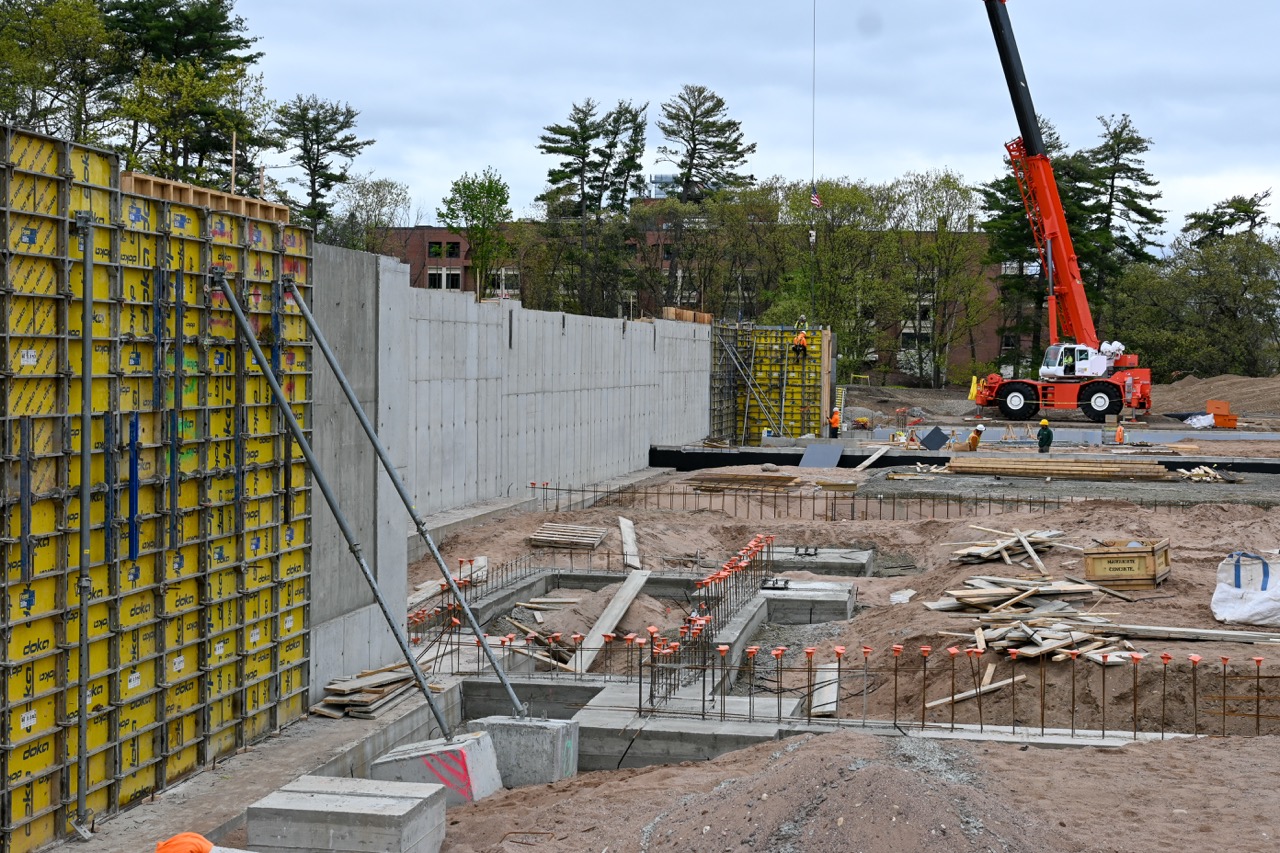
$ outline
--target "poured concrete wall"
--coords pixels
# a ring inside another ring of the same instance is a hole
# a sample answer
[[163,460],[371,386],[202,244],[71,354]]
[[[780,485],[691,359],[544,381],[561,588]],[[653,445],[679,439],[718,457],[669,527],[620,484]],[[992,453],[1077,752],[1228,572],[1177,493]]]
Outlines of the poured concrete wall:
[[[709,431],[711,349],[709,326],[661,321],[643,323],[524,310],[514,302],[476,304],[471,294],[409,288],[408,267],[392,259],[320,245],[315,247],[313,312],[423,516],[492,499],[529,497],[530,481],[582,487],[647,467],[649,446],[700,441]],[[320,461],[396,613],[406,598],[406,562],[423,552],[408,539],[414,528],[317,348],[314,352],[315,396],[313,442]],[[399,653],[332,517],[316,489],[312,568],[312,697],[319,699],[329,678],[391,663]]]

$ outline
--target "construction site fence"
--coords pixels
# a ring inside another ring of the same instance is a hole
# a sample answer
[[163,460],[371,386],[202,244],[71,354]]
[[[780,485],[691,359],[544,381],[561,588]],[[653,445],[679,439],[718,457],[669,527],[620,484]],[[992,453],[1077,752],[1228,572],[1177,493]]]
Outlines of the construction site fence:
[[[1055,494],[1025,495],[862,494],[838,491],[791,491],[780,489],[708,489],[685,485],[599,489],[542,485],[532,487],[539,510],[550,513],[567,511],[588,505],[687,512],[712,511],[743,520],[902,521],[993,516],[1010,513],[1045,513],[1096,501],[1111,501],[1116,499]],[[1125,502],[1155,511],[1175,512],[1195,506],[1194,502],[1128,498]]]
[[[1167,665],[1158,654],[1112,654],[1110,666],[1084,660],[1056,662],[999,658],[991,677],[984,674],[995,654],[950,656],[942,649],[927,659],[918,652],[874,652],[866,658],[852,651],[838,658],[829,650],[793,664],[796,649],[777,656],[765,648],[739,662],[722,656],[715,644],[674,648],[665,653],[618,638],[600,646],[590,674],[569,663],[538,675],[551,681],[622,683],[634,685],[633,701],[617,708],[646,716],[669,716],[740,722],[780,722],[784,719],[843,726],[894,726],[902,732],[964,728],[984,732],[1076,738],[1148,739],[1169,736],[1263,736],[1280,734],[1280,668],[1251,657],[1215,661],[1171,656]],[[438,667],[462,675],[484,675],[485,665],[477,643],[473,649],[462,645]],[[501,640],[500,646],[542,653],[535,643],[519,637]],[[673,702],[683,687],[684,699]]]

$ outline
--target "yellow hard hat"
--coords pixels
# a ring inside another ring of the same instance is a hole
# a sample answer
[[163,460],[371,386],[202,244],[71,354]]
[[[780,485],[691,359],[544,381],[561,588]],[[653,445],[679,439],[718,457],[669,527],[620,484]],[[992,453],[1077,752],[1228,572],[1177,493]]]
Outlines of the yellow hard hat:
[[1039,422],[1041,426],[1047,426],[1049,425],[1049,421],[1047,419],[1043,419]]

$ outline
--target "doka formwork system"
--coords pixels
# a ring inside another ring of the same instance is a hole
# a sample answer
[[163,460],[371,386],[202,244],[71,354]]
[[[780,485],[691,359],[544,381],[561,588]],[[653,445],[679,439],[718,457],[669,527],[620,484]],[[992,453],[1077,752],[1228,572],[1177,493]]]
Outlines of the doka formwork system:
[[832,380],[835,344],[831,330],[805,329],[808,339],[807,355],[801,359],[792,349],[797,328],[723,323],[713,327],[713,358],[711,400],[711,436],[742,446],[759,445],[767,430],[774,436],[795,437],[810,434],[824,436],[833,401]]
[[[225,198],[212,192],[185,203],[123,192],[114,154],[0,125],[0,215],[6,240],[0,255],[0,314],[6,354],[0,427],[0,499],[4,507],[4,656],[0,690],[5,726],[0,758],[6,786],[0,804],[0,845],[6,852],[37,849],[170,783],[305,714],[308,687],[311,488],[297,448],[285,433],[261,368],[249,353],[225,297],[209,285],[211,268],[225,269],[303,429],[311,424],[311,344],[295,301],[281,286],[284,275],[309,291],[311,236],[305,229],[205,207]],[[80,524],[84,468],[90,480],[88,525]],[[81,455],[85,398],[90,402],[88,454]],[[91,382],[84,385],[86,339]],[[87,606],[81,600],[81,576],[87,580]]]

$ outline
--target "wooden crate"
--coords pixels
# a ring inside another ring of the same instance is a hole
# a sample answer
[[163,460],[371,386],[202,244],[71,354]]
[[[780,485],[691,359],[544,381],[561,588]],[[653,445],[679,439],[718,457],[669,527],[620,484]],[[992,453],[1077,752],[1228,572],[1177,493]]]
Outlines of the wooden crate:
[[1115,589],[1147,589],[1156,587],[1170,575],[1169,539],[1158,540],[1123,540],[1105,541],[1098,547],[1086,549],[1084,553],[1085,563],[1085,579],[1089,582]]

